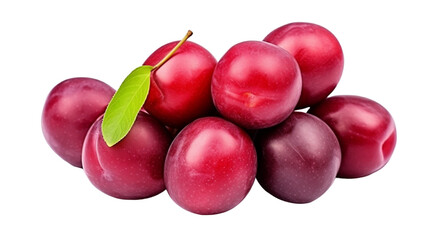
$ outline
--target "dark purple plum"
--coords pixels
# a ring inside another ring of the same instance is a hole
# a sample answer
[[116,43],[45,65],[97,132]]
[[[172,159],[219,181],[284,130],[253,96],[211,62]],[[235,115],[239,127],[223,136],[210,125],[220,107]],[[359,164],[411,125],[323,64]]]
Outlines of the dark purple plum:
[[320,197],[332,184],[337,174],[340,165],[341,157],[341,152],[339,143],[334,133],[323,121],[312,115],[300,112],[294,112],[282,123],[274,127],[258,131],[256,138],[256,146],[258,153],[258,170],[257,179],[261,186],[269,193],[282,200],[295,203],[306,203],[311,202]]

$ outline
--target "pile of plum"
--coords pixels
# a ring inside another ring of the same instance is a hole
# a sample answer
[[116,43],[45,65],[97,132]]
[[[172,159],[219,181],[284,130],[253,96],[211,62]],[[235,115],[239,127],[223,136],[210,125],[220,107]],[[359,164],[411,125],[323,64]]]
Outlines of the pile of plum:
[[[350,95],[329,96],[340,80],[343,70],[344,61],[342,48],[334,35],[324,27],[311,23],[295,22],[279,27],[267,35],[263,41],[244,41],[233,46],[217,61],[209,51],[194,42],[185,41],[163,65],[150,73],[150,87],[147,97],[128,134],[114,146],[109,147],[104,140],[101,129],[104,113],[115,92],[113,88],[101,81],[90,78],[71,78],[60,83],[52,89],[46,100],[42,115],[42,130],[48,144],[62,158],[73,166],[82,168],[92,184],[107,195],[122,199],[142,199],[152,197],[166,190],[171,198],[182,208],[197,214],[216,214],[230,210],[240,203],[249,192],[256,179],[267,192],[284,201],[296,203],[310,203],[324,194],[336,178],[357,178],[369,175],[380,169],[389,161],[396,144],[396,127],[391,115],[383,106],[365,97]],[[177,45],[177,41],[164,45],[151,54],[143,64],[152,66],[159,62]]]

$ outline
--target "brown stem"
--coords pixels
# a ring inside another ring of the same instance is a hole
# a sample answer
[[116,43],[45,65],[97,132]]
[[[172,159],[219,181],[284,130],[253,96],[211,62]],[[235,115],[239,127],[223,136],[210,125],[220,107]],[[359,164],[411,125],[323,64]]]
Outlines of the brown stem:
[[177,44],[164,58],[153,67],[152,71],[162,66],[177,50],[191,35],[192,37],[193,32],[190,30],[188,30],[188,31],[184,38],[178,43]]

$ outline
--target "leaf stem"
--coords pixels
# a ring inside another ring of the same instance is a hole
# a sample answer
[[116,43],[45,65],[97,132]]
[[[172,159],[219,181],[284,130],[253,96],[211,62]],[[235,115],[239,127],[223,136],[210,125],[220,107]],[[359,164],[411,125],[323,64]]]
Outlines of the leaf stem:
[[153,67],[152,71],[162,66],[167,60],[171,58],[171,57],[184,42],[191,36],[192,36],[193,32],[190,30],[188,30],[188,31],[183,39],[178,43],[177,44],[164,58]]

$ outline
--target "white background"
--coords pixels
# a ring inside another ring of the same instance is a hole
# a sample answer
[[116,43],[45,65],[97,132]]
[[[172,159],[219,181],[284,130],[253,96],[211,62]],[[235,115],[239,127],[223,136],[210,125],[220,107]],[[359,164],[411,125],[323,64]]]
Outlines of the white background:
[[[1,107],[0,162],[0,239],[259,239],[392,239],[428,239],[429,194],[428,121],[427,107],[429,96],[427,87],[429,62],[428,13],[423,1],[234,1],[67,1],[5,1],[0,2],[0,101]],[[46,96],[55,85],[64,79],[80,76],[97,78],[117,89],[124,78],[156,49],[168,42],[181,39],[189,28],[195,33],[190,40],[198,43],[206,48],[218,59],[234,44],[247,40],[261,40],[272,30],[288,22],[305,21],[320,24],[335,34],[342,45],[345,57],[345,66],[343,76],[333,95],[352,94],[368,97],[384,105],[394,117],[398,131],[398,141],[392,158],[385,168],[369,177],[351,180],[337,179],[324,196],[309,204],[297,205],[281,201],[264,192],[257,182],[243,202],[229,212],[212,216],[201,216],[185,211],[174,203],[165,192],[150,199],[135,201],[118,200],[102,193],[92,186],[81,169],[75,168],[63,161],[49,147],[42,136],[40,118]]]

